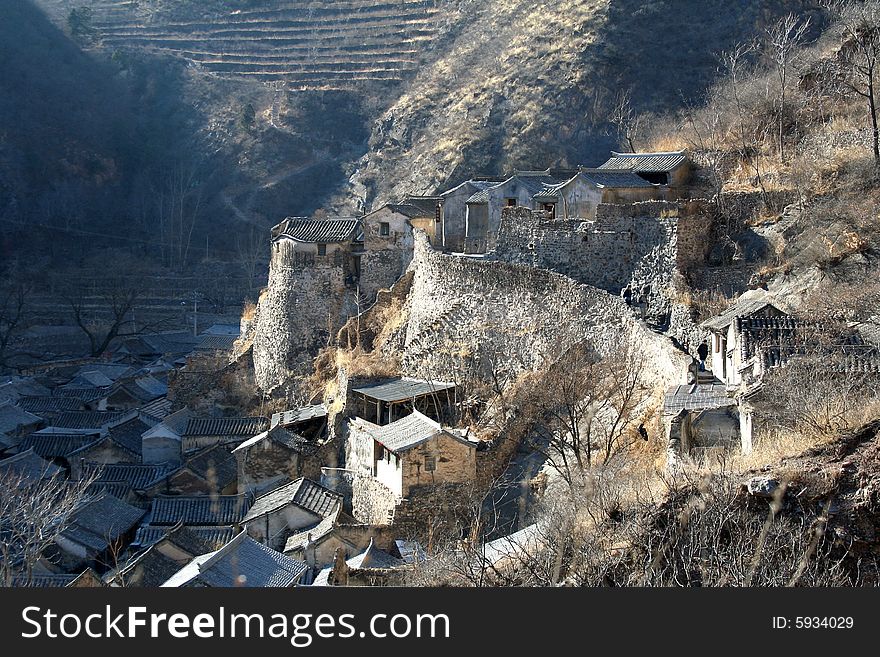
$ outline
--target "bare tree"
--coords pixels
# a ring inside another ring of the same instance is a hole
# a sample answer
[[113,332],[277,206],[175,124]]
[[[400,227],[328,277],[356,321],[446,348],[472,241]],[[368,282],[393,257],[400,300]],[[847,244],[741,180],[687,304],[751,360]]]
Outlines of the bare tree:
[[836,20],[843,37],[843,43],[838,56],[838,75],[848,89],[865,99],[873,133],[873,152],[875,167],[880,169],[880,128],[878,122],[875,83],[875,77],[880,59],[880,0],[824,0],[823,4]]
[[91,356],[99,356],[105,353],[116,339],[141,335],[151,330],[157,330],[171,320],[161,319],[150,322],[136,322],[133,313],[141,292],[137,287],[121,279],[107,281],[103,288],[90,297],[82,287],[71,287],[63,296],[70,307],[74,321],[88,339]]
[[721,58],[723,68],[727,75],[727,82],[724,88],[725,92],[730,94],[736,111],[737,119],[737,130],[741,157],[749,162],[755,173],[755,182],[761,190],[762,196],[766,196],[766,190],[761,171],[761,133],[750,124],[753,113],[744,96],[744,84],[753,71],[751,63],[756,47],[754,42],[738,44],[729,51],[722,54]]
[[768,29],[765,50],[772,62],[778,83],[777,96],[777,132],[778,148],[781,161],[785,163],[785,123],[787,94],[790,83],[790,77],[796,57],[810,23],[809,17],[805,21],[793,14],[788,14]]
[[634,140],[641,136],[644,118],[641,114],[634,110],[631,99],[631,91],[627,90],[619,93],[609,119],[616,129],[618,141],[627,145],[631,152],[636,152]]
[[529,414],[537,420],[532,440],[534,448],[542,452],[571,487],[582,481],[599,456],[605,464],[619,451],[634,442],[638,434],[633,430],[637,410],[649,393],[643,378],[643,360],[636,345],[622,337],[610,350],[611,355],[603,358],[587,343],[577,344],[565,351],[540,380],[535,382],[533,402]]
[[44,553],[67,528],[76,511],[91,498],[86,490],[95,480],[95,475],[72,482],[57,474],[37,481],[24,474],[8,471],[0,473],[0,582],[9,587],[16,576],[24,578],[25,585],[32,581],[34,569]]
[[5,367],[8,349],[11,342],[23,326],[26,318],[28,290],[23,283],[0,286],[0,367]]

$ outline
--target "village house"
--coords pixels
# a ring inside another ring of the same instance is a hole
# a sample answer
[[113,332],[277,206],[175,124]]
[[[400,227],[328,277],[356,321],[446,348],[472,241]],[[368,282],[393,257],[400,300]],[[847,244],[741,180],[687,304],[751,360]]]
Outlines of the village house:
[[104,575],[103,580],[106,584],[116,587],[158,587],[198,556],[218,549],[202,539],[195,533],[181,523],[171,528],[156,541],[134,552],[119,566],[109,571]]
[[387,204],[363,217],[363,257],[359,282],[361,295],[368,301],[374,300],[379,290],[391,287],[406,270],[412,258],[414,246],[412,229],[416,227],[426,231],[430,240],[435,234],[435,211],[407,203]]
[[141,454],[141,434],[150,428],[151,424],[143,421],[137,411],[132,411],[100,430],[100,437],[93,442],[72,451],[66,455],[71,471],[71,475],[75,478],[79,477],[82,463],[101,464],[140,463],[142,459]]
[[329,514],[316,525],[290,535],[286,540],[283,551],[286,555],[307,563],[312,570],[319,569],[331,563],[338,548],[342,548],[347,553],[353,553],[357,548],[355,542],[347,539],[337,528],[339,517],[343,512],[339,509],[336,513]]
[[618,171],[598,169],[581,169],[574,176],[560,183],[546,185],[531,197],[529,206],[535,210],[543,210],[549,219],[595,219],[598,205],[604,203],[629,203],[654,199],[658,196],[656,186],[630,171]]
[[0,436],[4,437],[0,449],[10,449],[16,447],[24,436],[36,431],[45,424],[43,418],[22,409],[11,403],[0,404]]
[[504,181],[477,192],[466,200],[464,253],[483,253],[494,248],[500,224],[502,207],[532,207],[532,198],[547,187],[563,183],[577,172],[573,170],[554,170],[548,169],[543,171],[517,171]]
[[673,469],[683,456],[688,456],[698,461],[705,460],[713,454],[730,451],[739,448],[745,454],[751,450],[751,444],[740,444],[738,401],[729,393],[723,382],[710,383],[694,383],[669,387],[664,399],[663,419],[669,441],[667,448],[667,467]]
[[334,554],[332,565],[323,568],[314,579],[312,586],[380,586],[399,585],[401,581],[402,570],[406,565],[402,560],[376,547],[371,539],[366,549],[351,558],[345,559],[345,551],[342,547],[338,548]]
[[135,530],[145,512],[108,494],[102,494],[85,502],[75,510],[66,526],[56,538],[54,549],[50,549],[46,556],[53,565],[64,572],[81,572],[84,567],[91,567],[101,572],[114,563],[115,554],[120,554],[134,536]]
[[[134,503],[138,506],[145,506],[149,500],[160,494],[168,492],[168,477],[170,470],[164,465],[132,463],[111,463],[107,464],[86,463],[82,464],[82,477],[96,476],[94,487],[111,493],[120,498]],[[129,491],[135,496],[130,496]]]
[[474,196],[490,187],[502,182],[502,179],[471,179],[460,184],[455,187],[440,194],[440,214],[442,230],[442,249],[445,251],[460,252],[464,251],[466,230],[467,201]]
[[15,480],[33,483],[51,479],[57,476],[64,476],[63,470],[50,462],[37,455],[31,448],[10,457],[0,460],[0,478],[7,478],[11,481]]
[[249,511],[242,520],[248,534],[255,539],[277,550],[282,551],[288,536],[292,533],[316,525],[329,515],[335,516],[342,507],[342,496],[308,479],[301,478],[295,481],[285,484],[256,498]]
[[236,460],[228,445],[217,444],[205,448],[189,455],[181,466],[176,469],[168,476],[167,489],[169,493],[184,495],[235,495],[238,491],[238,480]]
[[195,416],[188,408],[185,407],[166,416],[157,424],[143,433],[141,438],[142,448],[142,455],[144,463],[181,463],[183,451],[183,436],[189,423]]
[[323,462],[320,448],[314,440],[309,440],[279,424],[268,430],[257,435],[232,450],[237,466],[239,492],[252,492],[257,493],[277,486],[285,481],[306,477],[313,479],[319,479]]
[[198,556],[163,583],[162,587],[291,587],[302,583],[309,569],[307,565],[261,544],[249,537],[246,532],[242,532],[217,551]]
[[347,285],[353,285],[360,278],[364,236],[361,221],[356,218],[312,219],[301,217],[288,217],[272,228],[271,236],[274,250],[280,240],[288,241],[293,247],[288,250],[291,265],[311,267],[342,267]]
[[414,488],[450,483],[470,483],[476,479],[476,444],[442,428],[439,423],[417,411],[413,411],[410,415],[382,427],[358,417],[350,421],[346,449],[346,467],[359,475],[373,478],[382,484],[398,499],[406,498]]
[[425,380],[408,377],[399,377],[382,382],[362,385],[352,389],[353,401],[352,406],[357,416],[379,425],[391,423],[416,410],[438,420],[444,419],[456,401],[456,388],[453,383]]
[[[219,549],[230,541],[238,532],[234,526],[214,526],[184,525],[182,521],[178,525],[184,528],[207,547],[207,552]],[[159,526],[143,525],[138,528],[130,547],[133,550],[139,550],[147,547],[161,540],[177,527],[174,525],[170,526],[164,525]]]
[[123,381],[118,381],[112,385],[106,399],[106,410],[125,410],[138,409],[148,403],[166,395],[168,390],[167,385],[153,376],[147,375]]
[[204,495],[190,496],[176,495],[178,496],[157,496],[152,501],[149,514],[145,520],[145,525],[152,527],[171,527],[181,523],[188,527],[229,527],[240,524],[252,504],[252,498],[244,495],[218,495],[208,496]]
[[238,444],[269,428],[269,419],[264,417],[243,417],[203,418],[191,417],[188,422],[181,436],[182,440],[182,449],[184,454],[217,444],[234,445]]
[[51,462],[64,469],[69,477],[72,471],[71,460],[71,455],[78,450],[92,444],[101,439],[102,431],[77,431],[49,428],[45,428],[21,439],[18,449],[22,451],[31,449],[42,458]]
[[690,164],[685,151],[622,153],[612,151],[611,156],[606,162],[600,165],[598,169],[608,171],[632,172],[649,182],[660,187],[661,196],[655,198],[666,200],[673,200],[682,196],[686,188],[690,175]]
[[[759,346],[774,343],[779,345],[779,340],[787,340],[797,323],[760,290],[742,295],[735,305],[719,315],[703,322],[700,326],[712,333],[712,342],[710,346],[711,372],[731,389],[738,389],[745,377],[752,385],[758,381],[765,365],[752,360],[757,354]],[[743,371],[749,366],[752,370],[747,374]]]

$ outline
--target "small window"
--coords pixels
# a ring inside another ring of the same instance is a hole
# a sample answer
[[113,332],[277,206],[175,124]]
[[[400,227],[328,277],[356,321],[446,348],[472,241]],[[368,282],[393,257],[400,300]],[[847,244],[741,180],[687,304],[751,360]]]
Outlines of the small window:
[[517,205],[517,199],[515,198],[507,198],[506,201],[508,207],[516,207]]
[[326,244],[320,243],[317,246],[319,256],[326,256]]
[[432,472],[436,470],[436,461],[434,457],[425,457],[425,472]]
[[387,222],[380,222],[379,227],[379,232],[380,236],[390,236],[390,224]]

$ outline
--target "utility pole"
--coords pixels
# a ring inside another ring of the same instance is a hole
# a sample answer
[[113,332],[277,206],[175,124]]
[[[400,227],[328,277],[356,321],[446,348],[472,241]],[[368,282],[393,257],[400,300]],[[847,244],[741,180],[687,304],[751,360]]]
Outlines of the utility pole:
[[197,306],[198,292],[194,290],[193,295],[194,310],[193,313],[193,335],[196,336],[198,335],[197,330]]

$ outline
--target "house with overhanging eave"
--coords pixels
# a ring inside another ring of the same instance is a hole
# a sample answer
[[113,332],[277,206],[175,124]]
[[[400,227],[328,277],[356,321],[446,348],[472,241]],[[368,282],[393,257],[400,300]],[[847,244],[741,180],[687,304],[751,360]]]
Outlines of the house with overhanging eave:
[[306,564],[286,556],[259,543],[248,536],[246,532],[242,532],[217,551],[198,556],[163,583],[163,587],[292,587],[302,583],[309,569]]
[[545,185],[532,196],[530,206],[536,210],[543,210],[549,219],[595,219],[598,205],[605,203],[629,203],[660,198],[658,187],[630,171],[620,171],[582,168],[579,172],[563,182]]
[[664,196],[660,197],[668,200],[673,200],[681,195],[688,181],[690,174],[690,163],[685,151],[650,152],[621,153],[612,151],[610,158],[598,167],[599,170],[606,171],[631,172],[651,183],[663,188]]
[[242,522],[251,537],[281,552],[289,535],[320,523],[327,516],[336,516],[342,507],[343,499],[341,495],[310,480],[303,478],[283,485],[257,497]]
[[321,268],[334,267],[341,267],[347,284],[354,285],[360,276],[364,237],[361,219],[355,218],[310,219],[302,217],[288,217],[272,228],[272,262],[285,266],[304,268],[309,267]]
[[441,484],[474,482],[476,474],[476,444],[451,431],[444,430],[439,423],[417,411],[413,411],[410,415],[382,427],[357,417],[350,421],[346,449],[346,468],[358,475],[371,477],[379,481],[399,499],[406,498],[414,488]]

